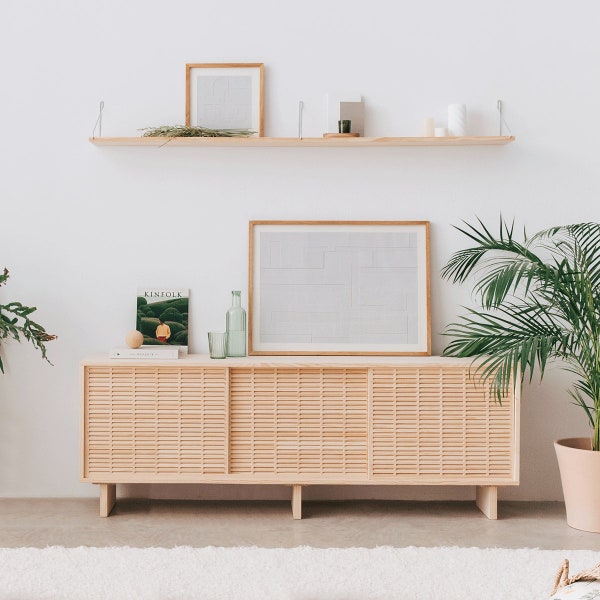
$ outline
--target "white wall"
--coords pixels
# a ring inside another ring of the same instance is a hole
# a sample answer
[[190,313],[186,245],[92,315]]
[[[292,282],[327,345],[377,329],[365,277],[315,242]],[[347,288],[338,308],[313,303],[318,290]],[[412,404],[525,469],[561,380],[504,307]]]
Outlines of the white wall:
[[[40,306],[35,316],[60,337],[48,349],[55,367],[44,364],[29,346],[1,345],[8,373],[0,378],[0,494],[4,496],[80,496],[96,494],[93,486],[78,483],[80,386],[78,364],[82,357],[121,344],[125,333],[133,327],[133,300],[138,285],[191,287],[192,350],[206,352],[205,331],[222,325],[231,289],[247,289],[247,224],[250,219],[423,219],[432,221],[432,284],[434,353],[441,353],[444,342],[439,334],[470,299],[469,292],[439,280],[439,267],[466,241],[450,226],[477,215],[494,225],[500,213],[533,231],[552,225],[598,218],[598,155],[595,119],[599,101],[597,23],[600,11],[596,3],[543,1],[423,0],[419,2],[306,1],[294,4],[269,0],[212,3],[183,0],[107,0],[103,2],[3,0],[2,63],[2,151],[0,186],[0,266],[9,266],[13,279],[0,292],[1,300],[16,299]],[[305,100],[305,135],[320,136],[324,132],[326,92],[347,89],[362,92],[367,105],[367,135],[419,135],[423,118],[432,115],[442,119],[450,101],[469,105],[472,134],[497,134],[496,99],[504,99],[507,120],[518,141],[506,147],[318,149],[97,148],[88,142],[101,98],[106,102],[103,135],[137,135],[140,127],[183,122],[186,62],[265,62],[266,136],[295,136],[298,100]],[[523,397],[521,486],[501,493],[505,499],[558,499],[562,498],[551,440],[587,431],[582,415],[566,400],[564,375],[554,371],[543,384],[525,388]],[[470,498],[472,490],[358,489],[321,491],[342,496]],[[266,495],[263,489],[180,488],[130,489],[127,493],[224,497]]]

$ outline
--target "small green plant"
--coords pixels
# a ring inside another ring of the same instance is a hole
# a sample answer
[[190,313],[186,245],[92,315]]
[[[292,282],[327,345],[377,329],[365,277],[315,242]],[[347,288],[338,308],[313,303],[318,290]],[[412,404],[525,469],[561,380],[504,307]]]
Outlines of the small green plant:
[[478,225],[465,224],[464,228],[456,227],[475,244],[471,247],[454,253],[442,271],[442,276],[456,283],[465,283],[473,274],[475,278],[474,291],[481,307],[471,310],[456,323],[450,325],[445,333],[453,338],[445,350],[444,355],[481,358],[477,370],[482,379],[488,381],[500,401],[513,385],[518,385],[526,374],[531,378],[536,369],[542,378],[549,360],[558,359],[575,378],[570,395],[586,414],[593,431],[592,448],[600,451],[600,223],[584,223],[555,227],[541,231],[529,239],[524,231],[522,243],[514,238],[514,224],[508,224],[501,217],[499,235],[493,235],[480,220]]
[[[41,352],[43,358],[49,362],[46,353],[46,342],[54,340],[57,336],[47,333],[44,327],[32,320],[30,316],[37,308],[26,306],[19,302],[10,302],[7,304],[0,304],[0,343],[7,338],[11,338],[19,342],[23,339],[31,342],[34,347]],[[3,272],[0,276],[0,286],[5,285],[9,277],[8,271],[5,267]],[[4,366],[0,355],[0,371],[4,374]]]

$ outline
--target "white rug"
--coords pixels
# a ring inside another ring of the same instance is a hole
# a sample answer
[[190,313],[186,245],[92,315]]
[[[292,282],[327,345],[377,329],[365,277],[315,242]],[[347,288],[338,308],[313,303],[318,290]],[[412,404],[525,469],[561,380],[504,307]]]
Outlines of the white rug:
[[320,549],[305,547],[289,549],[191,547],[138,549],[125,547],[111,548],[51,548],[0,549],[0,600],[50,600],[127,599],[171,600],[175,599],[296,600],[437,600],[534,600],[548,598],[555,574],[565,557],[570,559],[572,575],[600,562],[600,552],[523,549],[431,548],[380,548]]

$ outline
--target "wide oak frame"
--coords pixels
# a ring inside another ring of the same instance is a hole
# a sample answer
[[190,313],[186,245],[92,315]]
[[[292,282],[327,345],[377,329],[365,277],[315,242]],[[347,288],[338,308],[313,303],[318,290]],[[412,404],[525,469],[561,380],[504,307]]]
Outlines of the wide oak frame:
[[[429,221],[314,221],[254,220],[249,222],[249,274],[248,293],[249,299],[248,342],[248,355],[332,355],[427,356],[431,355],[431,318],[430,295],[430,264]],[[257,306],[255,297],[256,293],[256,239],[255,229],[263,226],[276,228],[297,227],[317,231],[321,228],[325,229],[339,226],[351,230],[355,227],[358,234],[365,228],[398,228],[399,232],[402,228],[422,230],[423,244],[422,256],[417,257],[422,263],[420,276],[424,279],[421,286],[419,302],[419,310],[425,313],[419,341],[420,348],[407,350],[393,346],[387,347],[383,344],[377,349],[356,349],[340,348],[324,350],[320,348],[278,350],[273,348],[263,349],[256,341],[258,337],[255,326]]]

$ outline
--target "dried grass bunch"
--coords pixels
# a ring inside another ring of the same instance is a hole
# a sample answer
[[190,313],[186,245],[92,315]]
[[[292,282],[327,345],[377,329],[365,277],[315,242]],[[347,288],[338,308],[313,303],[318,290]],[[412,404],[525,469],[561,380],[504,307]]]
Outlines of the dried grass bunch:
[[212,129],[204,127],[194,126],[183,126],[178,125],[174,126],[166,126],[143,128],[143,137],[248,137],[252,136],[255,132],[247,129]]

